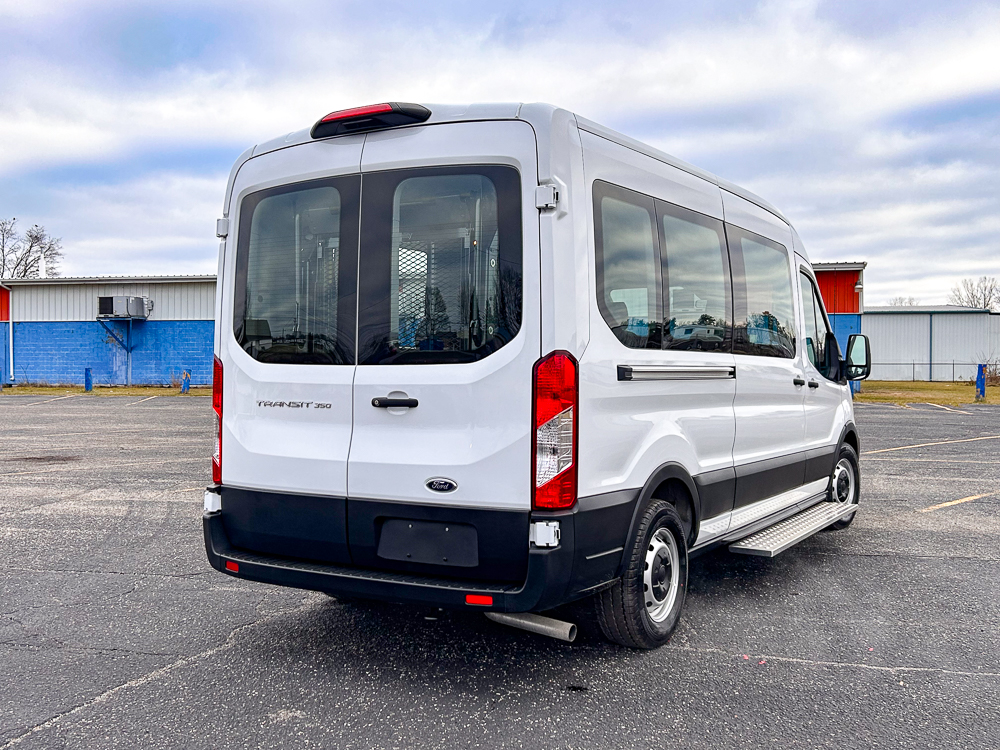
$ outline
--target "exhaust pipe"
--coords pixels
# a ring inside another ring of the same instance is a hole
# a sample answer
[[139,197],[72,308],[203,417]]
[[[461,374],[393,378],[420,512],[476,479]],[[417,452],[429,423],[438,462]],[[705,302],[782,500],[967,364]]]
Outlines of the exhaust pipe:
[[577,635],[577,628],[575,624],[558,620],[534,613],[514,613],[486,612],[484,616],[493,621],[505,625],[569,642],[573,642]]

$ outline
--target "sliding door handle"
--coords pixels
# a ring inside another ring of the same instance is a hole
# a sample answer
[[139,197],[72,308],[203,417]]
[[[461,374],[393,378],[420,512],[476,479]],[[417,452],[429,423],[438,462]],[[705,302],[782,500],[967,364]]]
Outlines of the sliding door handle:
[[806,383],[805,379],[797,376],[793,378],[793,384],[796,386],[804,386]]
[[810,380],[808,383],[809,388],[815,389],[820,387],[818,382],[814,380]]

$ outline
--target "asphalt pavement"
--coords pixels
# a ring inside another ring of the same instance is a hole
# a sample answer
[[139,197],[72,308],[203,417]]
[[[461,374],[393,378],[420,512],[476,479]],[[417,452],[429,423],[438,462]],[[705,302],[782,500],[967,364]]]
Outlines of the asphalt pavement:
[[[473,613],[387,605],[356,606],[318,594],[241,581],[212,571],[204,556],[201,526],[202,490],[208,477],[214,417],[205,397],[4,396],[0,404],[0,748],[402,748],[423,747],[556,748],[999,748],[1000,727],[1000,407],[857,406],[862,438],[862,508],[850,529],[820,534],[770,560],[714,552],[693,560],[685,615],[672,643],[654,652],[634,652],[607,644],[586,629],[574,645],[506,628]],[[581,605],[565,615],[586,616]]]

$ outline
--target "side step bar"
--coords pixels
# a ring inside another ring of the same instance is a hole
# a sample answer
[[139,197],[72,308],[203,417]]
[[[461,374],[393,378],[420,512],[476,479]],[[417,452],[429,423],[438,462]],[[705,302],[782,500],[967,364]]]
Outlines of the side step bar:
[[821,502],[816,505],[730,545],[729,552],[767,557],[773,557],[859,509],[856,504]]

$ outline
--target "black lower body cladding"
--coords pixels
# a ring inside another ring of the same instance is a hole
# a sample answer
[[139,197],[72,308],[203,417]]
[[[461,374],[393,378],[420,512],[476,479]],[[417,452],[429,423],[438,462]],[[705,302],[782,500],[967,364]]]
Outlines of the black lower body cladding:
[[[268,492],[222,487],[222,522],[230,543],[237,549],[272,556],[322,564],[343,565],[421,575],[498,582],[523,582],[527,568],[529,511],[486,510]],[[469,556],[454,555],[456,535],[466,548],[471,545],[475,564],[469,565]],[[413,544],[412,558],[406,559],[406,544]],[[419,531],[408,539],[407,532]],[[416,530],[406,528],[416,523]]]
[[[204,516],[206,551],[215,569],[253,580],[344,595],[465,607],[467,593],[492,596],[490,608],[503,611],[538,611],[575,599],[615,580],[638,492],[622,492],[581,499],[571,511],[547,512],[488,510],[295,495],[222,487],[222,511]],[[536,548],[528,542],[530,520],[560,520],[561,540],[556,548]],[[463,554],[455,554],[456,534],[464,547]],[[470,542],[476,544],[475,555],[468,554]],[[412,543],[412,558],[405,556]]]

